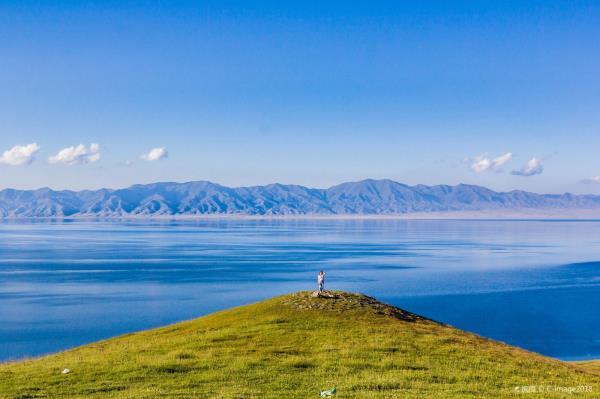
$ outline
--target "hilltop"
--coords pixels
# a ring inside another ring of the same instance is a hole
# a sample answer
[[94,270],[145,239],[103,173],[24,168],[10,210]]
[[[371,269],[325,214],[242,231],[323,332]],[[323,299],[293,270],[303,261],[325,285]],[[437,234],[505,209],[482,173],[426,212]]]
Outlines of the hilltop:
[[[308,292],[299,292],[228,310],[161,328],[122,336],[40,358],[0,365],[0,398],[284,398],[317,398],[320,389],[337,387],[340,398],[463,398],[468,397],[513,398],[519,390],[542,386],[549,390],[559,387],[591,387],[592,391],[573,394],[550,391],[526,394],[528,398],[577,397],[597,397],[600,386],[597,363],[574,364],[562,362],[474,335],[379,302],[367,296],[340,292],[329,292],[327,298],[315,298]],[[60,372],[66,368],[72,370],[65,375]]]
[[35,190],[22,190],[6,189],[0,191],[0,218],[68,217],[100,217],[104,218],[164,216],[243,215],[312,215],[317,216],[340,215],[399,215],[449,213],[445,217],[464,217],[465,213],[475,213],[490,217],[529,215],[544,217],[568,216],[579,215],[592,218],[600,215],[600,195],[538,194],[523,191],[497,192],[480,186],[461,184],[455,186],[443,185],[428,186],[424,185],[411,186],[389,180],[367,180],[345,183],[325,189],[310,188],[297,185],[269,184],[271,185],[232,188],[206,181],[182,183],[158,183],[132,186],[127,188],[74,191],[67,190],[57,191],[46,188]]

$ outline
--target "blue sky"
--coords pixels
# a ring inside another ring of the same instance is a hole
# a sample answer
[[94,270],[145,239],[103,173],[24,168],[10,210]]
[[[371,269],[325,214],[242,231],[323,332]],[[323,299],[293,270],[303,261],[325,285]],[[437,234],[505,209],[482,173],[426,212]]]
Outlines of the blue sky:
[[233,186],[282,182],[321,187],[364,178],[390,178],[410,184],[472,183],[500,190],[522,189],[541,192],[600,192],[600,124],[600,5],[596,2],[565,1],[411,2],[214,2],[1,2],[0,7],[0,187],[74,189],[123,186],[156,181],[209,180]]

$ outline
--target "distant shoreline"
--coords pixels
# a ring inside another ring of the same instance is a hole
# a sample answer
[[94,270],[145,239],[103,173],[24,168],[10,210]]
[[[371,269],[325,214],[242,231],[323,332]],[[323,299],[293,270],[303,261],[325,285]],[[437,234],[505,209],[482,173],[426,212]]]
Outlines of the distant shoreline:
[[79,191],[25,190],[0,190],[0,218],[9,219],[33,218],[72,219],[194,219],[321,219],[535,219],[600,219],[600,195],[538,194],[515,190],[502,193],[479,186],[461,184],[453,186],[443,185],[430,186],[420,185],[411,186],[387,179],[380,180],[368,179],[357,182],[347,182],[325,189],[318,189],[301,186],[276,184],[260,186],[233,188],[206,181],[182,183],[158,183],[134,186],[117,190],[107,189]]
[[159,220],[163,221],[170,220],[407,220],[426,220],[505,221],[600,221],[600,212],[596,210],[579,210],[571,212],[564,211],[559,214],[551,212],[495,212],[487,211],[465,212],[431,212],[396,214],[348,214],[326,215],[312,214],[278,215],[225,214],[212,213],[193,215],[176,214],[172,215],[142,215],[104,216],[88,215],[62,216],[0,217],[0,221],[118,221],[122,220],[143,221]]

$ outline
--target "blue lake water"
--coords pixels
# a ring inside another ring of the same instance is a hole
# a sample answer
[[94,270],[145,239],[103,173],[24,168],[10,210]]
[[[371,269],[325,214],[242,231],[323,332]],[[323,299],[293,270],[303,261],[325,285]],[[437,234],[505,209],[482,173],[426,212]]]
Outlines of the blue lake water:
[[132,331],[154,327],[292,291],[314,289],[317,271],[323,268],[327,274],[326,288],[363,292],[406,309],[470,331],[560,359],[600,358],[600,221],[469,221],[335,220],[206,220],[173,222],[70,222],[0,223],[0,360],[40,355]]

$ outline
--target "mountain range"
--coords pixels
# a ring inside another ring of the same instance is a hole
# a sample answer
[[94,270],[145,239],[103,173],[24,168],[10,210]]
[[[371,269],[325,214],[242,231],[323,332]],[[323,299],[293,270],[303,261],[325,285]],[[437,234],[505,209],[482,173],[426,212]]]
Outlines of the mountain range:
[[325,189],[312,188],[296,185],[272,184],[268,185],[232,188],[206,181],[179,183],[171,182],[133,185],[127,188],[74,191],[67,190],[57,191],[47,188],[32,190],[3,189],[0,193],[0,218],[71,217],[187,216],[214,215],[402,215],[419,213],[500,212],[515,212],[546,211],[550,212],[585,211],[600,215],[600,195],[540,194],[523,191],[497,192],[481,186],[461,184],[453,186],[447,185],[408,185],[389,180],[378,180],[368,179],[357,182],[348,182]]

